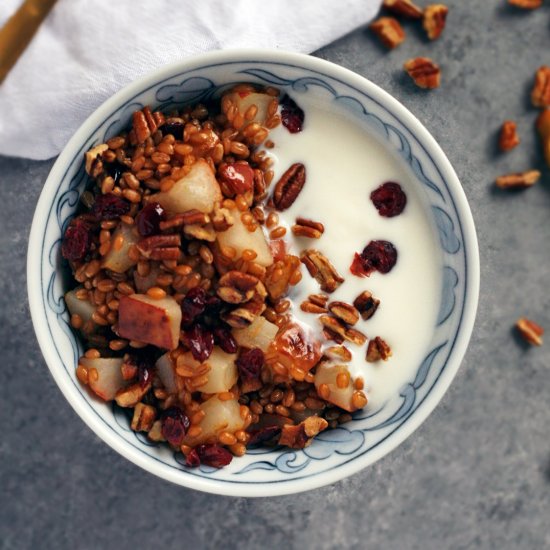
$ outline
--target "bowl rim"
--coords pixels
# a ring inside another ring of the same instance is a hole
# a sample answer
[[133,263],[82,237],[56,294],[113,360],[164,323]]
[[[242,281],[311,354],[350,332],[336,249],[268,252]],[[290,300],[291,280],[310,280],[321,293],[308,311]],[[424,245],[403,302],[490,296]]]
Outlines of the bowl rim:
[[[234,49],[223,51],[217,50],[183,59],[161,67],[137,79],[124,87],[99,106],[77,130],[63,149],[51,170],[41,192],[32,221],[27,254],[27,290],[33,327],[43,356],[54,379],[68,402],[84,422],[115,451],[148,472],[179,485],[209,493],[232,496],[275,496],[303,492],[334,483],[360,471],[392,451],[413,433],[425,420],[437,405],[449,387],[463,359],[473,330],[479,297],[480,272],[478,244],[474,222],[465,194],[455,171],[439,145],[418,119],[395,98],[365,77],[329,61],[308,55],[269,49]],[[43,236],[48,212],[63,171],[95,127],[97,120],[110,114],[119,103],[137,94],[142,90],[179,72],[189,71],[208,64],[227,64],[249,60],[252,55],[254,62],[291,63],[343,81],[369,93],[397,118],[405,123],[429,152],[452,193],[457,213],[461,221],[466,263],[466,289],[462,319],[452,352],[437,382],[412,415],[391,437],[382,441],[368,453],[330,470],[299,479],[290,479],[280,482],[228,483],[224,481],[195,476],[183,476],[168,469],[162,469],[102,423],[82,402],[82,397],[72,392],[53,349],[49,335],[41,328],[47,321],[42,293],[40,241]]]

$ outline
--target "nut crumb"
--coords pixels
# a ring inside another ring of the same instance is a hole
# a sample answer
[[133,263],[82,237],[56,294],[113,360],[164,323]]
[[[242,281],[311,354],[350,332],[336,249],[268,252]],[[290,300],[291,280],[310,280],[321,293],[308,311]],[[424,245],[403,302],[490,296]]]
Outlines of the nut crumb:
[[315,278],[324,292],[332,293],[342,284],[344,280],[338,273],[331,263],[323,254],[316,250],[312,249],[302,251],[301,256],[301,261],[306,267],[311,276]]
[[348,327],[337,318],[327,315],[321,315],[319,319],[324,328],[346,340],[358,345],[362,345],[366,342],[367,338],[363,333],[355,329]]
[[542,4],[543,0],[508,0],[508,4],[524,9],[536,9],[542,6]]
[[360,314],[363,320],[367,320],[371,318],[375,313],[380,304],[380,300],[373,297],[371,292],[367,291],[363,291],[354,301],[353,304]]
[[527,342],[532,345],[540,346],[544,343],[542,337],[544,333],[544,329],[539,325],[533,321],[528,319],[522,316],[516,323],[516,327],[519,333],[523,339]]
[[520,142],[520,140],[517,134],[517,127],[515,122],[507,120],[502,125],[499,137],[499,147],[501,151],[505,152],[510,150],[516,147]]
[[537,170],[532,170],[521,173],[517,173],[500,176],[496,180],[496,184],[499,188],[506,189],[523,189],[533,186],[540,178],[541,172]]
[[542,142],[543,149],[543,153],[547,163],[550,167],[550,107],[541,112],[537,119],[536,123],[536,127]]
[[430,40],[435,40],[440,37],[445,27],[447,15],[449,10],[448,7],[443,4],[434,4],[426,7],[424,11],[422,24]]
[[278,444],[301,450],[311,444],[313,438],[319,433],[328,427],[328,422],[324,419],[317,416],[310,416],[297,425],[283,425],[281,435]]
[[393,49],[402,43],[405,39],[405,33],[400,23],[394,17],[381,17],[373,22],[369,27],[382,43],[386,47],[389,49]]
[[423,14],[423,10],[417,6],[410,0],[384,0],[383,5],[386,9],[400,16],[411,19],[421,19]]
[[537,71],[535,77],[535,83],[531,95],[532,104],[537,107],[550,107],[550,67],[546,66],[541,66]]
[[367,350],[366,358],[367,362],[375,362],[381,360],[387,361],[392,355],[391,347],[381,338],[377,336],[369,342]]
[[348,325],[354,325],[358,322],[359,318],[359,313],[357,309],[353,306],[344,302],[339,301],[335,301],[328,304],[328,310],[336,317]]

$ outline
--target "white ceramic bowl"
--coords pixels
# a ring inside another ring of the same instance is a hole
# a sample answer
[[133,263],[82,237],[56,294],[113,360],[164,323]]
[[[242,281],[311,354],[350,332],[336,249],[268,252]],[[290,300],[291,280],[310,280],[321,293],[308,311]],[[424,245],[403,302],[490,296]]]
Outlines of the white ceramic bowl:
[[[178,484],[207,492],[238,496],[266,496],[301,492],[332,483],[359,471],[391,451],[413,432],[433,410],[452,381],[463,357],[473,328],[479,289],[479,257],[474,225],[466,199],[456,174],[439,146],[417,119],[395,99],[366,79],[336,65],[313,57],[276,51],[245,51],[207,53],[160,69],[129,85],[107,101],[89,117],[66,146],[51,171],[38,202],[32,226],[28,254],[28,291],[33,323],[41,349],[52,374],[65,397],[90,428],[116,451],[151,473]],[[443,267],[439,314],[430,345],[413,378],[380,410],[356,414],[353,421],[337,429],[324,432],[305,450],[255,450],[220,471],[205,467],[193,470],[185,467],[181,456],[175,455],[164,445],[153,445],[144,436],[130,431],[127,417],[115,408],[91,397],[75,378],[75,367],[83,348],[69,325],[69,317],[62,297],[66,283],[60,258],[60,239],[88,181],[83,166],[83,152],[128,127],[133,111],[147,104],[163,108],[206,99],[215,94],[218,86],[244,81],[275,86],[299,98],[300,94],[316,94],[326,109],[350,109],[366,132],[373,132],[391,149],[396,150],[410,171],[428,215],[439,233]]]

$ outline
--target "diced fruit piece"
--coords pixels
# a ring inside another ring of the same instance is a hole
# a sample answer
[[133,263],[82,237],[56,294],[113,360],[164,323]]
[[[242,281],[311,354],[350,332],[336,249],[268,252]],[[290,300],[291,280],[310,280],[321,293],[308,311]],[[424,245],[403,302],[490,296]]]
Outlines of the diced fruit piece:
[[122,375],[121,368],[123,362],[123,358],[90,358],[82,357],[78,362],[88,370],[88,382],[91,389],[101,398],[106,401],[113,400],[120,389],[124,388],[127,384]]
[[76,295],[78,289],[74,289],[66,293],[64,297],[67,307],[71,315],[78,315],[82,320],[84,324],[88,323],[91,319],[94,312],[96,308],[87,300],[80,300]]
[[237,381],[237,368],[235,364],[237,354],[227,354],[216,346],[207,360],[202,363],[195,360],[190,352],[184,354],[178,361],[185,365],[195,368],[202,364],[207,364],[210,368],[207,374],[208,380],[205,384],[197,388],[197,390],[206,393],[220,393],[229,390]]
[[146,295],[134,294],[129,296],[121,296],[119,304],[118,333],[123,338],[147,343],[162,348],[171,350],[177,348],[181,321],[181,310],[179,305],[172,297],[168,296],[162,299],[154,299]]
[[155,364],[157,373],[166,391],[172,394],[176,393],[178,390],[176,380],[175,366],[170,356],[170,353],[166,353],[159,358]]
[[186,212],[193,209],[209,214],[213,209],[215,204],[222,200],[221,190],[211,169],[206,161],[199,159],[193,166],[190,172],[174,184],[170,190],[153,195],[153,200],[158,203],[169,212],[173,214]]
[[259,226],[251,233],[243,223],[239,215],[234,216],[234,223],[230,228],[225,231],[218,233],[218,242],[220,246],[230,247],[236,250],[236,256],[240,257],[245,249],[256,251],[257,255],[255,262],[265,267],[270,266],[273,262],[271,252],[261,227]]
[[233,335],[240,346],[251,348],[259,348],[263,351],[266,352],[269,346],[274,339],[279,329],[276,325],[268,321],[264,317],[259,316],[247,327],[243,329],[234,330]]
[[[109,251],[102,260],[102,267],[118,273],[123,273],[137,263],[128,256],[129,248],[138,242],[139,236],[135,228],[122,223],[112,236],[111,241],[112,245]],[[114,243],[119,242],[119,236],[122,236],[122,246],[115,248]]]
[[150,263],[150,268],[149,273],[145,276],[140,276],[137,270],[134,273],[134,279],[136,290],[140,293],[145,293],[151,288],[157,285],[156,280],[158,276],[162,273],[158,264]]
[[281,327],[275,339],[269,347],[269,352],[276,355],[277,360],[287,367],[296,379],[296,374],[306,373],[318,362],[321,357],[321,346],[319,341],[303,326],[294,322],[289,322]]
[[268,114],[268,109],[269,105],[274,98],[268,94],[243,91],[241,92],[235,92],[229,95],[230,98],[237,108],[239,113],[244,115],[250,106],[255,105],[257,108],[256,116],[249,121],[261,124],[265,124]]
[[[352,412],[357,409],[352,403],[352,398],[354,391],[353,382],[346,365],[325,362],[319,365],[316,370],[314,383],[317,390],[319,391],[319,387],[323,384],[327,385],[330,392],[326,400],[343,409]],[[348,382],[347,386],[342,387],[342,379],[345,383],[346,378]],[[338,379],[340,382],[340,387],[338,384]]]
[[201,434],[193,438],[186,436],[184,444],[194,446],[202,443],[208,439],[214,437],[222,431],[226,431],[231,433],[244,428],[244,421],[240,414],[240,405],[236,399],[221,401],[217,396],[213,396],[205,402],[200,405],[200,409],[206,414],[198,425],[202,428]]

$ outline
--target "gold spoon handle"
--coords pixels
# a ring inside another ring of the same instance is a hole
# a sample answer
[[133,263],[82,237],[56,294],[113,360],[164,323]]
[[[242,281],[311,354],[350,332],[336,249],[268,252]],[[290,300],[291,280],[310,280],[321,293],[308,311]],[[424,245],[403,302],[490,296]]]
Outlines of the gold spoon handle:
[[25,0],[21,6],[0,31],[0,85],[32,39],[38,28],[57,0]]

